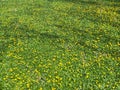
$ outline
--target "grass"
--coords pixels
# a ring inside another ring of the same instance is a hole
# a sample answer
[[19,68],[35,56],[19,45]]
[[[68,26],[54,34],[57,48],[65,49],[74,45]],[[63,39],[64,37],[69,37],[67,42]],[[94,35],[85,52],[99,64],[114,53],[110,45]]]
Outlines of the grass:
[[0,90],[120,90],[120,29],[120,4],[119,0],[57,0],[1,0],[0,3]]

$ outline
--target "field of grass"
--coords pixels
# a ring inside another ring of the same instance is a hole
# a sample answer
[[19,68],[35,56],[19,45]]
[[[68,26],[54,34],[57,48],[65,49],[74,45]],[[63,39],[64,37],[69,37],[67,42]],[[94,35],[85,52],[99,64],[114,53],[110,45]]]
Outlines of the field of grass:
[[0,0],[0,90],[120,90],[120,0]]

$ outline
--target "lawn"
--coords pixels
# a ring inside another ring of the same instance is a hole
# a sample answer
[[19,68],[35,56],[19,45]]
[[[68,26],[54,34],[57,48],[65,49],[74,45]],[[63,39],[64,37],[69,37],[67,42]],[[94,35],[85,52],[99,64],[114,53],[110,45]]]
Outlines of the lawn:
[[0,90],[120,90],[120,0],[0,0]]

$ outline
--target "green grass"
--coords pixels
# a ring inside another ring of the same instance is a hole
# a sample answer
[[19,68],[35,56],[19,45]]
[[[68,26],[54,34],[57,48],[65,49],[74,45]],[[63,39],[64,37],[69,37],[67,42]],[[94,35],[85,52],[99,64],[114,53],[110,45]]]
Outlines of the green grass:
[[120,90],[120,0],[0,0],[0,90]]

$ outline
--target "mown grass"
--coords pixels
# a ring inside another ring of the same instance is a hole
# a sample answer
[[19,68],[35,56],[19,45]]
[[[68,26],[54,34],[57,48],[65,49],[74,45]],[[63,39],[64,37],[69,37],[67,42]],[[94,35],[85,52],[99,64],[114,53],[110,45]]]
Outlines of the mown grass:
[[120,29],[120,4],[119,0],[57,0],[1,0],[0,3],[0,90],[120,90]]

